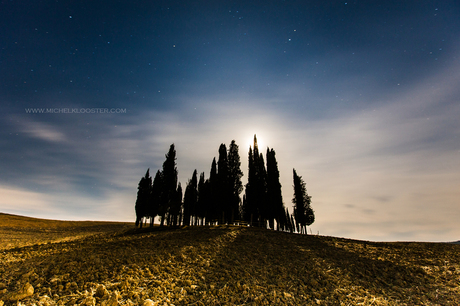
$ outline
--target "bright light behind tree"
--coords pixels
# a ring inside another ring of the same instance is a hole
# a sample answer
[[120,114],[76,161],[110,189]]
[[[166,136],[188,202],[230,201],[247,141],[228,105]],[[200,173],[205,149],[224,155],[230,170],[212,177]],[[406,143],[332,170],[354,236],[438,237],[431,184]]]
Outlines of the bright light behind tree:
[[[255,133],[255,134],[257,138],[257,142],[259,150],[259,152],[264,154],[265,157],[266,147],[271,145],[265,141],[265,138],[263,133],[257,134],[259,133]],[[254,134],[250,135],[252,136],[248,136],[245,142],[245,148],[244,148],[247,152],[249,149],[249,147],[250,145],[253,150],[254,138]]]

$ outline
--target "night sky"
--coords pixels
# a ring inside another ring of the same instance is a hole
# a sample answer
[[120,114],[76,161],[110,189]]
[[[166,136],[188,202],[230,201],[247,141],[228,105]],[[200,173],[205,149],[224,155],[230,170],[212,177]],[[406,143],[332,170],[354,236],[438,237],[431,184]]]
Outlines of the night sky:
[[260,149],[274,148],[280,169],[284,203],[292,210],[292,168],[305,180],[317,219],[311,227],[313,233],[368,240],[454,241],[460,239],[460,37],[460,2],[455,0],[423,1],[115,1],[25,1],[1,0],[0,8],[0,212],[53,219],[135,221],[134,207],[138,182],[148,168],[154,173],[161,168],[170,144],[176,144],[179,179],[184,188],[194,169],[208,177],[213,157],[217,157],[219,145],[235,139],[240,148],[244,185],[247,181],[247,153],[254,134],[258,137]]

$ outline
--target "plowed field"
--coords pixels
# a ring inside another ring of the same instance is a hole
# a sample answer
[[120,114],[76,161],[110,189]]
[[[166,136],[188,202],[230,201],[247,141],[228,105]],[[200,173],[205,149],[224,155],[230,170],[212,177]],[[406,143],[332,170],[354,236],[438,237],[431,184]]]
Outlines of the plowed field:
[[[34,225],[24,226],[25,219],[12,223],[0,222],[0,305],[243,305],[460,305],[460,245],[437,243],[390,243],[361,241],[322,236],[293,234],[248,227],[231,226],[133,229],[133,224],[96,222],[70,223],[59,221],[40,220]],[[1,214],[0,219],[9,217]]]

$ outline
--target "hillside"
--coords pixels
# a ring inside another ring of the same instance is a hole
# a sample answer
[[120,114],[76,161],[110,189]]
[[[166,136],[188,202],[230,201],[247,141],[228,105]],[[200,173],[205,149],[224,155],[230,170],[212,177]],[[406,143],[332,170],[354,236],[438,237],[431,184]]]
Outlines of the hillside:
[[[62,242],[46,243],[39,237],[36,244],[14,248],[6,247],[2,238],[0,257],[0,299],[7,305],[16,305],[19,298],[22,305],[155,305],[385,305],[457,305],[460,298],[460,246],[453,244],[429,243],[381,243],[320,236],[301,235],[237,226],[167,228],[137,229],[115,228],[112,223],[94,225],[95,235],[89,235],[90,223],[81,223],[87,234],[81,238]],[[75,224],[69,227],[79,232]]]
[[92,221],[68,221],[41,219],[9,214],[0,213],[0,235],[1,239],[0,246],[0,250],[37,244],[53,242],[59,242],[79,239],[91,235],[132,228],[134,223]]

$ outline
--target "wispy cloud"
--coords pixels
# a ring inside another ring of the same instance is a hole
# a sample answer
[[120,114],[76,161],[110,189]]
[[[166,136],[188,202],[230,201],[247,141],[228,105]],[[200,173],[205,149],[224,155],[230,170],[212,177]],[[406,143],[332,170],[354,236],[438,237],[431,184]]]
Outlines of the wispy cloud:
[[21,120],[17,120],[19,126],[19,130],[26,134],[30,137],[51,142],[62,142],[66,141],[65,135],[60,131],[58,127],[53,126],[50,124],[37,121],[30,120],[25,118],[21,118]]
[[3,212],[8,212],[17,214],[32,215],[39,215],[44,216],[48,215],[48,218],[55,213],[55,209],[50,202],[50,197],[46,195],[40,193],[14,187],[8,186],[0,186],[0,206]]
[[285,122],[294,139],[299,139],[286,159],[298,159],[296,170],[306,178],[308,189],[313,196],[313,205],[319,217],[312,228],[320,228],[324,234],[340,235],[340,231],[345,230],[347,235],[372,239],[390,238],[395,233],[394,239],[401,239],[406,232],[408,239],[433,240],[440,231],[451,239],[457,239],[459,233],[453,225],[459,216],[458,205],[460,178],[458,171],[459,149],[458,145],[460,106],[453,97],[459,96],[458,79],[459,74],[453,69],[447,69],[439,74],[407,88],[385,101],[380,101],[376,106],[358,111],[344,112],[342,116],[307,122],[299,114],[291,123]]

